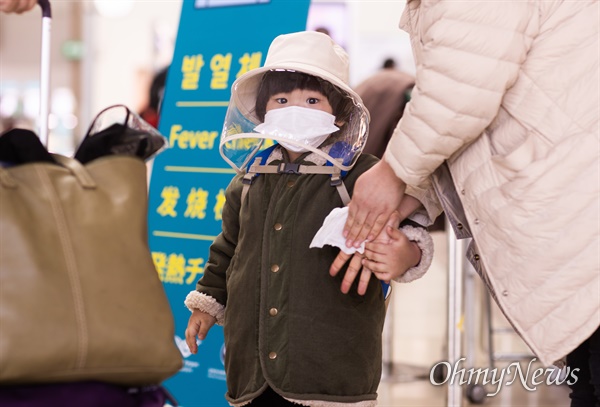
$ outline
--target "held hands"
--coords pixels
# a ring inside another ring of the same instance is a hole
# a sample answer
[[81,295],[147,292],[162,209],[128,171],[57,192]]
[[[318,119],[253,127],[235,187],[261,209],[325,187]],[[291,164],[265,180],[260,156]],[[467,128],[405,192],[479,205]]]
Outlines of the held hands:
[[366,244],[364,256],[362,263],[363,267],[370,269],[378,279],[387,283],[399,277],[412,267],[416,266],[421,261],[421,251],[417,243],[410,241],[407,236],[398,229],[387,225],[384,230],[389,237],[389,242],[379,241],[370,242]]
[[[420,249],[403,234],[398,228],[401,216],[399,212],[395,211],[386,223],[386,228],[382,231],[374,242],[366,243],[365,254],[355,253],[351,259],[341,286],[341,291],[346,295],[349,291],[360,270],[360,276],[357,291],[360,295],[365,295],[370,278],[374,271],[377,278],[381,280],[388,281],[402,274],[420,261]],[[336,276],[347,261],[352,255],[340,252],[330,267],[330,276]]]
[[185,334],[186,342],[192,354],[196,354],[198,349],[196,341],[196,337],[201,340],[205,339],[207,334],[210,329],[216,322],[216,318],[208,314],[197,309],[195,309],[189,319],[187,328]]
[[20,14],[33,8],[37,4],[37,0],[0,0],[0,11],[7,13],[15,13]]
[[380,233],[393,211],[400,206],[407,185],[396,176],[392,168],[385,160],[381,160],[357,179],[354,189],[352,200],[349,205],[349,214],[344,229],[344,235],[347,247],[359,247],[362,241],[367,240],[373,241]]

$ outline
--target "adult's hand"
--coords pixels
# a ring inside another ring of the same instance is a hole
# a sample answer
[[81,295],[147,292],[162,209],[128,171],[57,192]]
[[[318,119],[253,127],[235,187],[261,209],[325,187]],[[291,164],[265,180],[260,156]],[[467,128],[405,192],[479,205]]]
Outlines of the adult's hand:
[[[330,267],[329,271],[331,276],[337,275],[346,262],[351,258],[346,274],[342,282],[341,291],[344,293],[348,293],[351,286],[359,272],[361,272],[357,290],[360,295],[364,295],[366,291],[372,272],[369,268],[365,266],[365,256],[357,252],[353,255],[340,251]],[[397,211],[393,212],[391,216],[385,224],[394,228],[398,227],[401,221],[405,219],[421,206],[421,202],[409,195],[404,195],[401,203]],[[390,237],[385,238],[385,228],[375,241],[378,242],[381,240],[390,240]]]
[[[336,276],[347,261],[352,256],[341,285],[341,291],[346,295],[348,292],[360,271],[360,277],[357,289],[358,295],[364,295],[367,290],[368,284],[372,274],[372,270],[362,265],[365,256],[357,252],[353,254],[346,254],[341,250],[329,269],[332,277]],[[398,228],[400,221],[400,213],[395,210],[385,224],[393,228]],[[388,234],[385,227],[375,241],[384,244],[390,243],[391,238]]]
[[380,242],[376,240],[366,244],[363,262],[363,267],[367,267],[378,279],[387,283],[400,277],[409,269],[418,265],[421,260],[421,250],[416,242],[411,241],[400,229],[388,226],[385,229],[390,238],[389,242]]
[[381,160],[358,178],[354,187],[352,199],[350,203],[348,217],[344,229],[344,235],[347,247],[359,247],[364,240],[373,240],[380,233],[393,211],[399,207],[407,185],[396,176],[392,168],[385,160]]
[[7,13],[16,13],[20,14],[33,8],[37,4],[37,0],[0,0],[0,11]]

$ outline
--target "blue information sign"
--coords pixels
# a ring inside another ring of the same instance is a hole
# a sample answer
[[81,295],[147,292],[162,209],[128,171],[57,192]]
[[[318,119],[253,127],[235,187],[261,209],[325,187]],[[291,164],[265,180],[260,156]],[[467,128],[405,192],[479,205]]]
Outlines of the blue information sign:
[[208,257],[209,246],[221,229],[221,213],[225,199],[224,191],[235,172],[221,158],[218,150],[220,135],[230,96],[230,86],[237,77],[249,70],[262,66],[270,43],[277,35],[305,29],[310,0],[184,0],[174,55],[168,74],[159,129],[169,140],[170,148],[158,156],[153,165],[149,196],[149,240],[153,259],[170,301],[176,324],[175,340],[184,357],[184,366],[180,372],[166,381],[165,385],[182,407],[227,406],[224,396],[226,389],[224,363],[223,329],[216,325],[199,347],[198,355],[191,355],[185,343],[185,331],[190,313],[182,303],[201,276]]

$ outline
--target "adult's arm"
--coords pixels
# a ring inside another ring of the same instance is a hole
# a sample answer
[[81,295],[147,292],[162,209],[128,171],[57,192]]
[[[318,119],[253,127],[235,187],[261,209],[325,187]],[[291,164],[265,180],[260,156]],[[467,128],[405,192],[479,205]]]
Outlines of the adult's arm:
[[[448,0],[423,0],[419,3],[414,1],[408,3],[401,21],[401,26],[411,32],[417,65],[416,83],[411,99],[389,143],[380,166],[364,173],[356,183],[345,230],[348,246],[357,245],[366,238],[376,236],[404,193],[407,184],[411,186],[421,186],[440,164],[479,137],[498,113],[505,91],[514,84],[533,39],[528,33],[539,23],[536,5],[529,2],[460,2]],[[398,181],[381,183],[390,178],[390,172],[394,174]],[[420,7],[420,16],[413,10]]]

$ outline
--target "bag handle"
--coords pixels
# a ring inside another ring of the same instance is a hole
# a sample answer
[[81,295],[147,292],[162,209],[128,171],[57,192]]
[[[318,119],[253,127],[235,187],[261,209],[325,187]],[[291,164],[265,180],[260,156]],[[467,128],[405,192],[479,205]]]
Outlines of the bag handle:
[[11,189],[15,189],[19,186],[16,182],[2,166],[0,164],[0,183],[4,188]]
[[[71,172],[71,173],[77,180],[80,185],[85,189],[95,189],[97,185],[93,178],[89,174],[83,165],[78,160],[64,156],[55,154],[51,154],[57,163]],[[4,187],[13,189],[18,187],[18,183],[14,178],[10,176],[9,172],[0,166],[0,184]]]
[[76,159],[56,154],[51,154],[54,159],[62,166],[69,170],[76,178],[80,184],[84,189],[95,189],[97,185],[93,178],[89,174],[83,165]]

